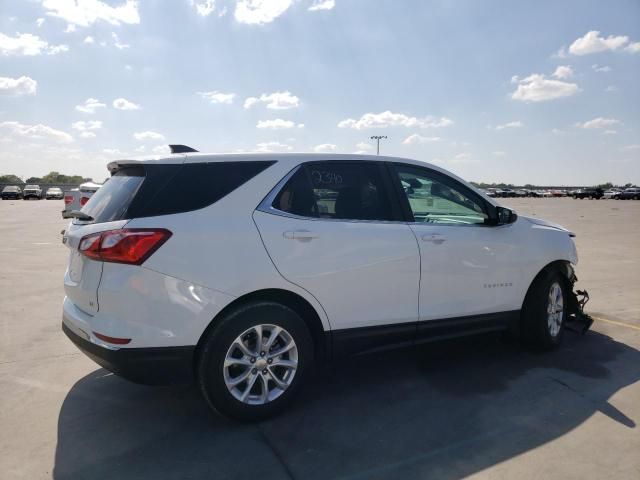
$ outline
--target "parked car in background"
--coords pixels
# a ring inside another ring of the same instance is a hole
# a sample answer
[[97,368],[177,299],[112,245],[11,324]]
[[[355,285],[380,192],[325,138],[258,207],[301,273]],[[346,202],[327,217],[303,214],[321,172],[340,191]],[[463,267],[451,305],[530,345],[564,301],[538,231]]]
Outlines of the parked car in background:
[[564,190],[556,189],[551,191],[552,197],[563,197],[567,196],[567,192]]
[[618,193],[614,198],[617,199],[626,200],[631,199],[636,200],[640,200],[640,187],[630,187],[632,188],[628,188],[623,191]]
[[584,188],[573,192],[572,197],[575,199],[595,199],[597,200],[603,197],[604,192],[601,188],[597,188]]
[[109,163],[111,177],[75,216],[62,237],[70,253],[64,280],[63,330],[75,345],[101,366],[131,380],[144,383],[196,382],[210,408],[243,421],[270,417],[286,408],[315,364],[336,357],[490,331],[519,331],[522,339],[542,350],[560,346],[565,325],[577,309],[572,292],[577,255],[572,232],[542,219],[519,216],[444,169],[418,161],[390,157],[317,154],[283,154],[210,155],[197,153],[142,160],[120,160]]
[[552,196],[552,195],[551,191],[547,190],[540,190],[542,191],[538,191],[538,195],[543,198],[551,198]]
[[604,190],[603,197],[605,199],[614,199],[616,196],[617,195],[623,191],[619,189],[610,189],[605,191]]
[[79,188],[64,192],[64,200],[65,206],[62,212],[62,218],[71,218],[72,212],[81,210],[81,209],[88,201],[92,197],[94,193],[100,189],[102,185],[91,182],[80,184]]
[[22,197],[22,190],[17,186],[5,186],[2,191],[0,195],[1,195],[2,200],[17,199],[23,198]]
[[23,199],[26,200],[33,198],[40,200],[42,197],[42,190],[39,185],[26,185],[23,191]]
[[62,199],[64,198],[64,194],[60,187],[50,187],[46,192],[45,197],[47,200],[54,199]]
[[528,192],[526,190],[522,189],[518,189],[513,193],[515,193],[515,197],[526,197],[528,196]]

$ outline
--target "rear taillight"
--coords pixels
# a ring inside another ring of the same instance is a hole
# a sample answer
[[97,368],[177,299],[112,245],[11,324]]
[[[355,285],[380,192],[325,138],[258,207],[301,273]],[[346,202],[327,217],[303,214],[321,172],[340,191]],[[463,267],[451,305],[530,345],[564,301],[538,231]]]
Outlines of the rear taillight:
[[89,201],[90,197],[81,197],[80,200],[80,205],[83,206]]
[[145,261],[163,244],[171,237],[172,233],[165,229],[120,229],[102,232],[85,236],[81,240],[78,248],[80,253],[88,257],[99,261],[140,265]]
[[65,194],[64,199],[65,206],[66,205],[71,204],[73,201],[73,196],[66,196]]

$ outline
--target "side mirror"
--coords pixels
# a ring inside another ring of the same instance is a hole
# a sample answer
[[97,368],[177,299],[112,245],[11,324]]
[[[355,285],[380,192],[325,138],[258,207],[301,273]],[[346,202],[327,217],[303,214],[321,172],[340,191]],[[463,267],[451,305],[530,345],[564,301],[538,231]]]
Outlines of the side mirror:
[[496,225],[504,225],[513,223],[518,219],[516,212],[510,209],[504,207],[496,206],[497,220]]

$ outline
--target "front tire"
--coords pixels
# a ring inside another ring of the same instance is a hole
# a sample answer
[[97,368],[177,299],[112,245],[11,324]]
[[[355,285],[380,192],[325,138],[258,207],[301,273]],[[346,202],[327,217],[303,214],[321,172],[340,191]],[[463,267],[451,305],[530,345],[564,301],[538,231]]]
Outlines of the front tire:
[[523,339],[526,343],[535,348],[546,350],[557,348],[561,343],[568,314],[569,290],[566,278],[556,270],[543,272],[534,280],[525,299],[522,314]]
[[313,341],[305,322],[295,311],[282,304],[266,301],[261,301],[241,306],[227,313],[203,341],[197,365],[197,379],[201,392],[210,407],[221,414],[242,421],[258,421],[278,414],[288,406],[303,382],[313,362],[314,354]]

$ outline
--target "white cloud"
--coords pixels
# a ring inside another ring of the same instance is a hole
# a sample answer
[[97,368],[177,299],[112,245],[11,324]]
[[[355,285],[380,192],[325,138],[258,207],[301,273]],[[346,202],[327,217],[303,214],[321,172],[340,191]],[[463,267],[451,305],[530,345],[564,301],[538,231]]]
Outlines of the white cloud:
[[292,4],[294,0],[237,0],[237,2],[234,14],[235,18],[238,22],[246,24],[259,25],[270,23],[285,12]]
[[592,67],[592,69],[596,72],[610,72],[612,69],[608,66],[601,66],[597,64],[593,64]]
[[263,94],[259,97],[249,97],[245,99],[244,108],[247,109],[261,102],[265,104],[268,109],[281,110],[296,108],[300,105],[300,100],[297,96],[293,95],[288,91],[284,91],[282,92],[276,92],[268,94]]
[[405,139],[402,143],[406,145],[432,143],[440,141],[442,139],[439,137],[428,137],[422,136],[418,134],[412,134]]
[[76,26],[73,24],[68,24],[65,30],[64,29],[64,33],[72,33],[76,31]]
[[116,155],[121,156],[125,155],[124,152],[120,151],[119,149],[113,148],[105,148],[107,149],[103,149],[102,152],[108,155]]
[[119,110],[138,110],[142,107],[141,106],[130,101],[124,98],[118,98],[112,101],[114,102],[112,103],[113,107]]
[[41,39],[37,35],[27,34],[16,34],[16,37],[10,37],[0,32],[0,54],[6,56],[18,55],[29,56],[34,56],[44,54],[52,55],[63,52],[68,51],[68,46],[64,45],[51,45],[45,40]]
[[208,92],[197,92],[198,95],[214,104],[232,104],[236,95],[233,93],[224,93],[217,91],[210,91]]
[[114,46],[120,50],[122,50],[130,47],[130,45],[128,44],[121,43],[118,36],[115,32],[112,32],[112,38],[114,42]]
[[502,157],[506,156],[506,152],[502,151],[493,151],[492,154],[497,157]]
[[450,161],[450,163],[459,164],[470,163],[474,163],[475,161],[470,153],[462,153],[455,155]]
[[80,132],[93,130],[97,130],[102,128],[102,121],[77,121],[72,124],[72,128]]
[[371,128],[381,128],[401,126],[406,127],[414,127],[427,128],[444,127],[454,124],[451,119],[444,117],[439,118],[431,116],[420,118],[410,116],[400,113],[394,113],[390,111],[386,111],[377,114],[371,113],[365,113],[357,120],[351,118],[343,120],[337,124],[339,128],[350,128],[360,130]]
[[581,91],[576,84],[557,80],[547,79],[543,74],[533,74],[523,79],[517,79],[518,87],[511,95],[511,99],[527,102],[535,102],[546,101],[571,96]]
[[617,87],[613,86],[614,85],[610,85],[606,87],[605,92],[616,92],[618,90]]
[[625,51],[627,51],[631,53],[640,53],[640,42],[632,42],[634,43],[630,43],[626,48],[625,46]]
[[618,133],[616,130],[605,130],[603,133],[603,134],[608,135],[614,135]]
[[[279,119],[273,120],[264,120],[258,121],[256,127],[259,129],[275,129],[273,130],[282,129],[289,129],[295,127],[295,123],[291,121],[287,120]],[[303,128],[299,126],[303,124],[299,124],[298,127]]]
[[37,81],[27,76],[22,76],[18,78],[0,77],[0,94],[16,96],[25,95],[35,95],[37,90]]
[[587,121],[583,123],[577,123],[576,126],[581,128],[588,129],[601,129],[610,127],[622,124],[619,120],[611,118],[598,117],[591,120]]
[[258,152],[262,152],[266,153],[280,151],[289,151],[294,150],[292,146],[275,141],[266,142],[258,143],[256,151]]
[[103,21],[112,25],[129,24],[139,24],[140,20],[137,0],[128,0],[116,6],[112,6],[100,0],[43,0],[42,4],[44,8],[49,16],[61,18],[71,24],[87,27],[99,21]]
[[495,130],[499,131],[501,130],[515,128],[520,128],[524,126],[524,124],[520,121],[512,121],[504,124],[499,125],[495,126]]
[[209,16],[210,14],[214,12],[215,8],[215,0],[190,0],[190,4],[196,9],[197,14],[203,17]]
[[82,138],[95,138],[96,136],[94,130],[98,130],[102,128],[102,121],[77,121],[72,124],[72,128],[80,132],[79,135]]
[[36,20],[36,24],[39,29],[43,24],[44,24],[45,20],[44,18],[39,18]]
[[567,79],[573,76],[574,73],[572,67],[567,65],[565,66],[558,66],[552,75],[557,78],[562,79]]
[[569,52],[574,55],[586,55],[611,50],[616,50],[628,43],[629,39],[627,36],[615,36],[611,35],[605,38],[600,36],[600,32],[594,30],[587,33],[582,37],[575,40],[569,47]]
[[170,154],[171,152],[170,147],[167,145],[159,145],[157,146],[152,148],[151,150],[154,154],[161,155]]
[[335,7],[335,0],[314,0],[314,3],[307,9],[310,11],[331,10]]
[[630,145],[624,146],[619,149],[622,151],[633,151],[640,150],[640,144],[632,144]]
[[365,142],[361,142],[357,144],[356,143],[356,148],[361,151],[365,151],[369,150],[373,148],[371,144]]
[[94,98],[88,98],[84,103],[76,106],[75,109],[81,112],[90,114],[94,114],[98,108],[102,108],[106,107],[106,104],[102,103],[98,100]]
[[135,132],[133,135],[136,140],[164,140],[165,138],[162,134],[152,131],[143,131],[139,132]]
[[67,133],[42,124],[32,125],[22,124],[15,121],[5,121],[0,123],[0,129],[8,130],[11,135],[38,140],[49,140],[61,143],[68,143],[73,142],[73,137]]
[[93,37],[91,36],[86,36],[83,42],[87,44],[91,44],[95,43],[95,41]]
[[313,147],[313,151],[317,153],[331,153],[336,151],[337,149],[337,145],[333,144],[320,144]]

